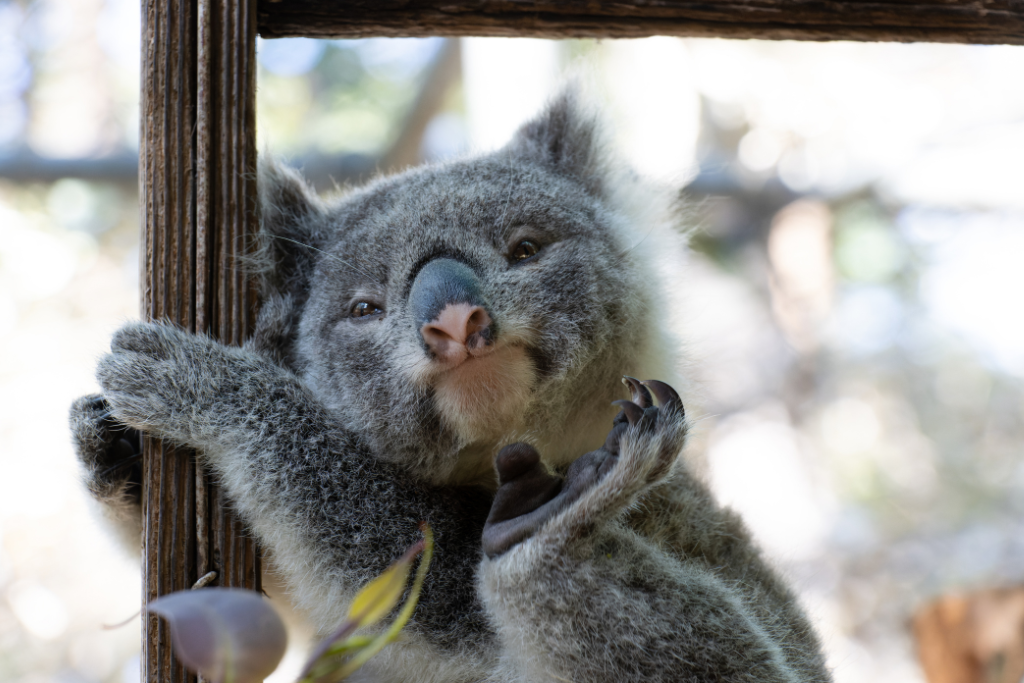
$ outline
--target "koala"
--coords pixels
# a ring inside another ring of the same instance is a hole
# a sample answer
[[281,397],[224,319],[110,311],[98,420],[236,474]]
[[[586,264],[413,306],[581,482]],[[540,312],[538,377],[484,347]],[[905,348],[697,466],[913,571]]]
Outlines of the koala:
[[140,510],[138,438],[141,432],[195,448],[269,555],[292,600],[322,634],[337,626],[355,592],[418,537],[424,519],[435,529],[435,558],[407,634],[359,670],[357,680],[434,682],[829,681],[816,636],[792,593],[762,557],[739,517],[717,503],[681,457],[688,430],[666,307],[673,267],[662,263],[681,248],[672,193],[651,189],[607,151],[596,116],[568,88],[499,151],[383,177],[328,202],[315,195],[296,172],[268,162],[261,169],[261,251],[256,260],[264,301],[253,338],[238,349],[160,322],[128,324],[116,333],[97,371],[103,395],[83,397],[70,410],[73,436],[90,491],[137,540]]

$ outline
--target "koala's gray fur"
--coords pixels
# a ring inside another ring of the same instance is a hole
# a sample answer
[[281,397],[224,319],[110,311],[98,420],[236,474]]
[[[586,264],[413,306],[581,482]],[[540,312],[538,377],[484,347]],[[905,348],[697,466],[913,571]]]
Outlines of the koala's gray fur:
[[[81,399],[72,409],[73,432],[92,492],[126,519],[139,517],[129,469],[111,467],[112,424],[121,424],[197,448],[271,556],[297,604],[324,633],[342,618],[352,594],[418,537],[418,522],[428,519],[436,533],[436,556],[406,640],[392,645],[360,671],[361,681],[828,681],[819,646],[795,599],[761,558],[739,518],[716,502],[679,459],[688,427],[681,406],[665,386],[650,382],[661,408],[634,382],[633,402],[620,413],[609,402],[623,397],[622,375],[678,380],[665,325],[663,254],[676,255],[669,196],[653,191],[608,160],[593,119],[567,90],[499,152],[382,178],[329,204],[314,196],[295,173],[270,163],[262,170],[263,248],[260,258],[265,303],[253,341],[235,349],[163,324],[129,324],[117,333],[98,373],[104,396]],[[440,367],[410,311],[410,288],[424,264],[443,257],[467,265],[479,279],[493,324],[486,354],[455,367]],[[503,450],[494,473],[497,449],[516,440],[535,445],[558,478],[534,460],[521,478],[514,459],[537,453],[525,445]],[[525,238],[541,247],[537,255],[516,263],[510,255]],[[359,301],[378,311],[366,319],[349,315]],[[496,532],[510,524],[513,537]]]

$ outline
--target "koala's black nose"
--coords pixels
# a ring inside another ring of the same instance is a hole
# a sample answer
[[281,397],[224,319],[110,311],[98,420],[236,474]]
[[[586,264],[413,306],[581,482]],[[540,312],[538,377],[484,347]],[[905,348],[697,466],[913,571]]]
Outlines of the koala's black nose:
[[438,258],[424,265],[414,280],[409,295],[410,309],[424,345],[433,356],[445,361],[458,361],[475,352],[483,351],[493,340],[495,326],[482,291],[480,280],[472,269],[463,263],[449,258]]

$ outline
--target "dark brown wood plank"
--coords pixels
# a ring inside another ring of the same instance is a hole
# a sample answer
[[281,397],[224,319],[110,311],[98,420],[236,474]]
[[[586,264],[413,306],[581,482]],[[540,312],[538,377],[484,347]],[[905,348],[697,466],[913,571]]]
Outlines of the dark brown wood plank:
[[[140,151],[142,225],[143,315],[150,319],[169,319],[187,326],[191,298],[181,287],[191,290],[192,268],[181,262],[192,204],[192,180],[186,170],[194,167],[194,145],[188,143],[194,121],[194,71],[182,67],[195,55],[192,6],[187,3],[164,3],[150,0],[144,4],[143,62],[147,77],[143,80],[141,97],[144,105]],[[190,454],[177,452],[169,446],[148,438],[144,440],[144,601],[149,601],[162,594],[189,588],[196,579],[193,559],[195,550],[194,495],[190,482],[194,480],[194,461]],[[146,680],[183,682],[195,680],[172,658],[169,629],[153,615],[143,619],[143,673]]]
[[808,40],[911,41],[1024,44],[1024,4],[1018,0],[887,0],[870,2],[815,0],[705,0],[701,3],[678,0],[636,0],[629,2],[506,0],[258,0],[258,25],[260,35],[267,38],[293,36],[348,38],[374,36],[490,36],[564,38],[620,38],[659,35]]
[[[227,343],[240,344],[251,331],[257,303],[251,281],[239,264],[250,248],[255,230],[255,2],[248,0],[144,0],[140,184],[142,219],[142,312],[146,319],[170,321],[192,331],[203,332]],[[207,474],[195,465],[195,454],[146,438],[144,445],[144,600],[149,601],[169,592],[187,589],[210,570],[219,573],[213,585],[260,588],[259,556],[252,539],[228,508]],[[171,655],[169,631],[155,616],[145,618],[143,672],[147,681],[192,683],[195,679]]]

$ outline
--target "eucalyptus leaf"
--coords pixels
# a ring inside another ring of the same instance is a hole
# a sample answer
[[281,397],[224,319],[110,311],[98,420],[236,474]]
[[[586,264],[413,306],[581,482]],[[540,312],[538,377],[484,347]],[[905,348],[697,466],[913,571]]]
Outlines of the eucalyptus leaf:
[[354,622],[360,627],[374,625],[394,609],[405,590],[413,560],[423,550],[423,542],[418,542],[383,573],[364,586],[354,598],[349,611],[348,619]]
[[[352,674],[386,645],[396,640],[415,609],[433,553],[433,533],[428,523],[422,522],[420,528],[424,536],[423,540],[415,544],[383,573],[368,584],[355,596],[348,617],[332,635],[320,643],[309,659],[300,677],[300,683],[337,683]],[[414,558],[421,553],[423,554],[407,600],[388,629],[373,636],[353,633],[359,628],[374,624],[393,610],[404,591]]]
[[259,683],[277,668],[286,650],[287,636],[283,622],[267,601],[254,591],[229,588],[205,588],[176,592],[163,596],[149,604],[147,610],[162,617],[169,623],[175,653],[186,667],[215,683]]
[[[409,596],[399,613],[387,631],[379,635],[370,643],[358,651],[338,672],[339,679],[344,679],[356,671],[387,644],[396,640],[414,611],[433,555],[433,536],[431,527],[424,521],[420,526],[424,536],[423,544],[418,544],[423,553]],[[406,557],[415,550],[419,552],[416,546],[412,547]]]

